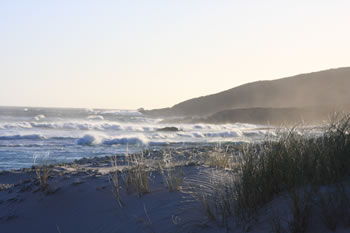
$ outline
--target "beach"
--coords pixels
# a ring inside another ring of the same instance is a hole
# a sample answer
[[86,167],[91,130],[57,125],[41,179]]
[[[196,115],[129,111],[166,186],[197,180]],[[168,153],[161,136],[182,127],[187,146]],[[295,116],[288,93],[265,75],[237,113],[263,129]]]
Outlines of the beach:
[[[48,188],[42,191],[36,168],[26,168],[18,170],[0,172],[1,189],[0,194],[0,212],[1,230],[8,233],[21,232],[224,232],[226,231],[210,221],[203,210],[200,203],[193,194],[193,190],[201,191],[208,191],[213,174],[220,175],[221,171],[204,164],[200,164],[199,157],[204,157],[209,150],[205,147],[183,150],[177,153],[187,156],[186,160],[179,158],[170,165],[181,172],[181,181],[176,189],[171,191],[165,182],[164,177],[156,167],[160,160],[164,161],[163,152],[155,151],[144,157],[148,164],[155,164],[148,167],[147,177],[149,186],[147,192],[139,193],[132,183],[130,190],[126,190],[126,186],[122,177],[126,174],[126,170],[131,168],[121,161],[117,167],[112,162],[113,158],[109,157],[86,159],[79,160],[73,163],[49,166]],[[111,179],[115,173],[119,177],[120,203],[115,195],[113,183]],[[199,158],[194,158],[195,153]]]
[[[245,219],[235,213],[225,214],[229,209],[232,184],[235,180],[240,159],[240,147],[233,144],[225,147],[203,146],[162,150],[157,149],[144,151],[140,153],[80,159],[70,163],[37,166],[0,172],[0,218],[1,232],[11,233],[30,232],[126,232],[249,232],[279,232],[278,229],[289,229],[294,217],[291,196],[286,192],[280,193],[267,203],[259,208],[252,218]],[[308,232],[348,232],[347,224],[338,226],[335,231],[331,231],[318,218],[322,218],[322,211],[316,208],[312,219],[308,225]],[[322,193],[328,193],[332,188],[324,185]]]
[[[350,224],[350,195],[348,181],[349,126],[349,117],[345,116],[327,125],[286,128],[236,123],[219,125],[201,124],[184,124],[166,125],[132,111],[119,111],[107,112],[100,110],[89,110],[35,109],[28,115],[28,109],[15,108],[1,116],[0,148],[2,152],[0,178],[0,218],[1,232],[10,233],[35,232],[99,232],[103,233],[116,232],[259,232],[348,232]],[[91,120],[91,111],[100,115]]]

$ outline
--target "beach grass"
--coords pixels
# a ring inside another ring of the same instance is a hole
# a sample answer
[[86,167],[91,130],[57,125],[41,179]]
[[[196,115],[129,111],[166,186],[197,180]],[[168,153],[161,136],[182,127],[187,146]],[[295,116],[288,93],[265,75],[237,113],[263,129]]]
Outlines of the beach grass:
[[251,144],[244,147],[241,152],[240,175],[240,179],[236,184],[237,204],[240,209],[254,209],[263,205],[270,201],[278,194],[285,191],[291,191],[306,185],[317,186],[334,184],[343,180],[350,175],[350,128],[349,117],[347,116],[337,121],[333,121],[325,131],[323,135],[318,137],[309,137],[299,133],[295,128],[291,130],[276,141],[268,141],[258,144]]
[[48,181],[51,170],[50,166],[48,165],[44,165],[40,166],[36,166],[35,169],[36,174],[38,181],[39,179],[40,190],[44,192],[47,192],[49,187]]
[[[216,155],[211,156],[210,164],[214,167],[224,169],[231,169],[232,172],[228,171],[225,179],[217,180],[212,184],[210,193],[196,195],[203,205],[208,218],[224,226],[232,215],[243,225],[257,219],[258,211],[279,196],[288,194],[290,216],[287,222],[288,232],[306,232],[314,208],[321,206],[321,219],[329,230],[334,230],[340,220],[345,225],[349,223],[350,216],[349,193],[344,182],[349,178],[350,172],[350,116],[346,115],[332,120],[319,136],[312,136],[306,131],[301,132],[299,127],[287,130],[280,134],[277,140],[268,140],[258,143],[243,144],[238,155],[238,163]],[[275,233],[283,230],[276,218],[272,225]],[[330,192],[320,192],[321,188],[334,191]],[[335,184],[337,188],[332,188]]]
[[183,181],[183,174],[182,167],[180,166],[176,166],[173,160],[174,160],[172,156],[171,152],[165,152],[163,153],[163,157],[162,159],[158,161],[158,169],[160,173],[163,178],[164,183],[170,192],[179,191],[182,183]]

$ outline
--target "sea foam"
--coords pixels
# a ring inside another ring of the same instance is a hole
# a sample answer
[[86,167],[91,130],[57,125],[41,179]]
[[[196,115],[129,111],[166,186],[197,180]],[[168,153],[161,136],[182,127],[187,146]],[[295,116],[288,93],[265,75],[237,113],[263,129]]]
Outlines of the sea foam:
[[100,136],[96,135],[87,134],[77,140],[77,144],[80,145],[96,145],[100,144],[107,145],[146,145],[148,144],[147,139],[141,136],[139,137],[110,137],[104,138]]
[[39,134],[22,135],[18,135],[20,134],[16,135],[10,135],[0,136],[0,140],[27,140],[25,139],[31,140],[35,140],[44,139],[45,137]]

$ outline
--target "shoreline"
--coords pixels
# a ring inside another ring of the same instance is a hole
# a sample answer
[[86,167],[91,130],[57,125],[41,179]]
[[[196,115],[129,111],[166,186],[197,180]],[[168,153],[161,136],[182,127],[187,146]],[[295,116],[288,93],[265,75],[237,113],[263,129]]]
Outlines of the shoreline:
[[[47,166],[50,170],[47,181],[48,185],[45,191],[41,189],[36,167],[0,172],[0,221],[1,229],[8,233],[25,232],[154,232],[176,232],[184,230],[195,231],[202,231],[208,220],[199,203],[188,190],[192,187],[209,184],[210,175],[215,169],[189,161],[190,152],[185,149],[176,151],[186,157],[187,164],[180,158],[172,164],[172,169],[181,169],[184,181],[176,191],[170,191],[164,182],[164,176],[155,168],[156,164],[152,164],[149,173],[149,190],[141,195],[138,194],[136,186],[127,191],[124,184],[120,184],[120,190],[123,207],[120,207],[113,191],[112,175],[117,174],[120,183],[128,165],[122,164],[116,168],[111,161],[114,157],[83,159],[70,163]],[[163,156],[160,151],[154,151],[151,155],[145,156],[145,160],[159,158]],[[194,153],[207,153],[209,148],[199,148],[190,150]],[[213,223],[209,233],[214,229],[222,231]],[[193,221],[198,222],[200,226],[189,224]],[[172,150],[173,156],[177,156]],[[149,160],[146,164],[151,164]]]
[[[260,180],[260,176],[269,176],[264,172],[265,166],[259,167],[258,162],[276,152],[274,145],[299,146],[306,151],[312,147],[312,143],[318,143],[317,139],[312,142],[307,137],[300,140],[308,140],[306,145],[293,140],[302,137],[292,133],[292,138],[282,138],[278,141],[260,145],[249,145],[245,148],[233,143],[226,145],[203,145],[196,147],[184,147],[148,150],[141,153],[80,159],[70,163],[47,165],[8,171],[0,171],[0,229],[7,233],[38,232],[99,232],[103,233],[154,232],[228,232],[241,233],[249,231],[253,233],[282,232],[277,229],[294,229],[290,226],[306,227],[298,224],[308,214],[307,230],[290,232],[334,232],[343,233],[348,232],[349,226],[347,222],[336,223],[335,231],[323,217],[335,207],[330,205],[324,206],[330,209],[322,209],[322,198],[332,194],[350,196],[350,190],[347,185],[348,177],[344,182],[319,185],[317,193],[312,190],[313,200],[310,210],[300,209],[302,215],[295,216],[295,208],[304,208],[304,201],[308,200],[306,195],[311,193],[308,183],[297,187],[294,191],[282,190],[259,203],[260,196],[255,196],[257,188],[268,189],[272,180]],[[246,187],[234,185],[237,180],[239,185],[247,185],[248,193],[240,197],[233,196],[240,193],[233,189]],[[250,210],[250,202],[244,203],[242,209],[236,205],[245,200],[257,201]],[[283,164],[278,157],[272,156],[270,162]],[[256,171],[250,167],[249,158],[255,158],[250,162],[257,163]],[[294,158],[294,154],[287,153],[285,159]],[[300,167],[290,163],[290,170]],[[261,150],[265,145],[268,149],[266,154]],[[243,174],[249,179],[242,183]],[[277,165],[276,172],[283,168]],[[346,187],[340,191],[338,187]],[[242,169],[249,173],[242,173]],[[282,179],[276,175],[275,179]],[[348,210],[346,205],[343,209]]]

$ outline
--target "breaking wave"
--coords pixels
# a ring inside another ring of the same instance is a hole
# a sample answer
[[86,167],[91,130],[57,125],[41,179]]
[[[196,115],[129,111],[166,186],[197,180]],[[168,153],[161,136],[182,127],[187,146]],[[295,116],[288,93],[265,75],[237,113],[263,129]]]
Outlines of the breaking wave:
[[88,146],[100,144],[107,145],[148,145],[148,144],[147,140],[141,137],[129,137],[109,138],[102,138],[99,136],[93,135],[87,134],[89,135],[85,135],[77,140],[77,144],[80,145],[90,145]]
[[100,115],[91,115],[87,117],[87,119],[92,120],[104,120],[104,117]]
[[45,139],[45,137],[39,134],[32,134],[28,135],[18,135],[0,136],[0,140],[34,140]]
[[45,115],[41,114],[36,116],[35,115],[34,120],[39,121],[42,119],[45,119],[47,117]]

